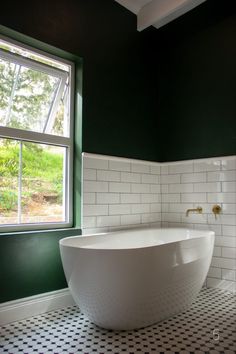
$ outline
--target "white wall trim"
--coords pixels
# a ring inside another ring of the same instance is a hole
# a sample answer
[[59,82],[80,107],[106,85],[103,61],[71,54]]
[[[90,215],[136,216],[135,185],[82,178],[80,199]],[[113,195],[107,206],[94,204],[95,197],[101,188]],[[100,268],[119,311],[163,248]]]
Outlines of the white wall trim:
[[69,306],[75,305],[74,301],[70,293],[68,288],[59,290],[45,293],[33,296],[7,302],[0,304],[0,325],[4,325],[12,322],[21,320],[58,309]]

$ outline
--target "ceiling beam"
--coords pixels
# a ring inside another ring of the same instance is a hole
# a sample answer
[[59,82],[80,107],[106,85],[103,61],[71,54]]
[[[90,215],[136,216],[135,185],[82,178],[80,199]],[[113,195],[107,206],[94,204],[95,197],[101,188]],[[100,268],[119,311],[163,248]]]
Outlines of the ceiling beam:
[[158,28],[164,25],[180,16],[194,8],[207,0],[152,0],[141,8],[137,15],[137,28],[139,32],[152,25]]
[[114,0],[118,3],[126,8],[132,12],[137,15],[140,9],[140,5],[135,1],[133,0]]

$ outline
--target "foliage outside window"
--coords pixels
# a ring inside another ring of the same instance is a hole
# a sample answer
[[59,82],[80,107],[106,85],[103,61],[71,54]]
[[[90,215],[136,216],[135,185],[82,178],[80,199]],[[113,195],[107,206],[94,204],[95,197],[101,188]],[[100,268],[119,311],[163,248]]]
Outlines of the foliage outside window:
[[0,230],[28,229],[71,226],[71,213],[72,139],[71,101],[72,89],[72,64],[49,56],[0,37]]

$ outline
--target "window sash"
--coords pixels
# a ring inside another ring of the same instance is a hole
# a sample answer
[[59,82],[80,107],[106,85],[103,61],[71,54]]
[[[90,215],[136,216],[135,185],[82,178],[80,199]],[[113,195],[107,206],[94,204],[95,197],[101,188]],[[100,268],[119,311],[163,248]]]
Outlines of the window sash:
[[[68,72],[64,72],[63,70],[53,67],[43,63],[38,62],[26,57],[22,57],[21,55],[9,52],[0,48],[0,57],[6,61],[38,71],[43,72],[51,76],[57,77],[60,81],[57,89],[56,94],[52,102],[43,132],[49,133],[54,123],[55,118],[58,107],[65,88],[66,82],[68,78]],[[13,94],[14,96],[14,91]]]
[[4,138],[8,138],[18,140],[22,140],[30,142],[41,143],[59,146],[70,147],[72,147],[72,139],[69,137],[60,136],[43,133],[24,130],[22,129],[12,128],[10,127],[0,126],[0,137]]
[[[57,228],[71,227],[73,219],[72,220],[72,215],[73,209],[72,211],[73,199],[72,189],[73,179],[73,150],[71,142],[68,144],[57,144],[43,141],[43,140],[38,141],[32,139],[28,140],[22,139],[16,139],[11,136],[10,139],[19,140],[17,141],[24,142],[46,143],[49,145],[66,147],[66,151],[64,163],[64,170],[63,172],[64,176],[63,183],[64,187],[63,200],[65,221],[58,222],[43,222],[31,223],[9,224],[4,224],[0,225],[0,233],[8,231],[10,232],[15,231],[39,230]],[[21,197],[22,196],[18,196],[18,204]],[[20,172],[18,178],[22,179],[21,178],[21,174]],[[45,134],[38,133],[42,135],[47,135]],[[0,138],[2,137],[0,133]],[[71,139],[65,138],[69,140]]]
[[47,74],[55,77],[60,78],[66,81],[68,77],[68,73],[58,68],[53,67],[49,65],[36,61],[26,57],[24,57],[18,54],[12,53],[0,48],[0,58],[4,59],[6,61],[13,62],[14,64],[18,64],[26,67],[32,69],[43,72]]

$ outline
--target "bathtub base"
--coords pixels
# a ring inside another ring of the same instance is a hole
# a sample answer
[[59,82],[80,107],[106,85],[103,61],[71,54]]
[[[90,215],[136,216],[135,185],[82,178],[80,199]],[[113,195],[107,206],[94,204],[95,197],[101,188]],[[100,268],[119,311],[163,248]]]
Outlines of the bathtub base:
[[[116,330],[121,331],[134,330],[147,327],[163,321],[189,309],[200,291],[204,281],[195,283],[192,281],[186,281],[183,289],[183,283],[179,284],[173,284],[162,290],[158,289],[158,293],[147,296],[147,293],[145,300],[147,302],[139,303],[135,298],[130,301],[129,302],[128,293],[125,301],[113,301],[106,305],[105,303],[99,305],[98,302],[93,309],[90,302],[88,307],[74,295],[74,299],[84,314],[92,323],[101,328],[109,330]],[[93,300],[94,305],[97,301],[97,294]],[[124,294],[121,296],[125,298]]]

